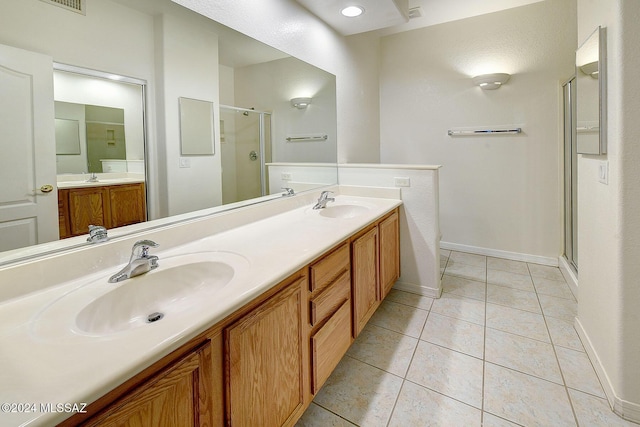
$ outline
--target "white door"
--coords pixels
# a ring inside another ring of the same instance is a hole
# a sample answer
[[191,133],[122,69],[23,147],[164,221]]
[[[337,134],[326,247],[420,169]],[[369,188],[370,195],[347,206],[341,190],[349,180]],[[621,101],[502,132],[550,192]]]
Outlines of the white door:
[[0,44],[0,251],[8,250],[56,240],[59,236],[57,206],[53,85],[53,65],[51,57],[7,46]]

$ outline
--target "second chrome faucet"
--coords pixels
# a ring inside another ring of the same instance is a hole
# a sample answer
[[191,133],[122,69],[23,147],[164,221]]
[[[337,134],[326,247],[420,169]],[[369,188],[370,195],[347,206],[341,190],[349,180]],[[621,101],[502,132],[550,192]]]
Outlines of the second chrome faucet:
[[331,202],[335,201],[335,198],[329,197],[328,196],[334,192],[330,191],[322,191],[322,192],[317,202],[313,207],[313,209],[317,210],[318,209],[322,209],[326,208],[326,203]]
[[140,240],[133,245],[131,257],[127,265],[117,273],[110,277],[108,281],[110,283],[115,283],[146,273],[149,271],[158,267],[158,257],[154,255],[149,255],[149,251],[150,247],[156,247],[160,245],[150,240]]

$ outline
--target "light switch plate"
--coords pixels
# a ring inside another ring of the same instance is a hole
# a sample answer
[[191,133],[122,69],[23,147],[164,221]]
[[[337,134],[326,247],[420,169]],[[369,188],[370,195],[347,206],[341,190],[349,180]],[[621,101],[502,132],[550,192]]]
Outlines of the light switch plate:
[[281,172],[281,179],[285,181],[289,181],[292,180],[292,174],[287,172],[283,172],[282,174]]
[[608,161],[600,161],[598,165],[598,181],[603,184],[608,185]]
[[395,186],[398,187],[410,187],[410,178],[408,177],[394,177]]
[[190,158],[184,157],[180,157],[179,162],[179,167],[182,168],[190,168],[191,166]]

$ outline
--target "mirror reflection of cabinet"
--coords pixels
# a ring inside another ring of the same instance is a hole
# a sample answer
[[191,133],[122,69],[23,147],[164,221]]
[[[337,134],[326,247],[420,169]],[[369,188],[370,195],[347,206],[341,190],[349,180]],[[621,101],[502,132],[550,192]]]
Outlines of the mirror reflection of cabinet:
[[607,153],[606,134],[606,99],[607,95],[606,88],[606,33],[605,28],[598,27],[580,47],[576,52],[576,81],[577,101],[576,110],[577,118],[576,122],[577,152],[581,154],[603,154]]

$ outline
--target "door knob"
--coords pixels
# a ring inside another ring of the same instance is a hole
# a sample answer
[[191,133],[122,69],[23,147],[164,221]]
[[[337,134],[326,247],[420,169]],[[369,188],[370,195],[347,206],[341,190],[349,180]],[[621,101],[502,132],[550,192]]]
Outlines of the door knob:
[[40,188],[40,191],[43,193],[48,193],[52,191],[54,187],[52,185],[48,184],[44,185],[43,184]]

